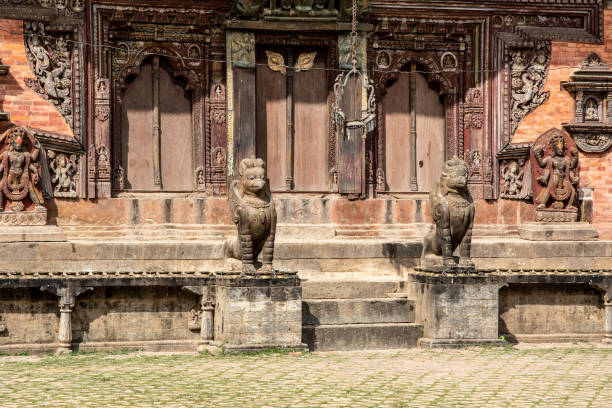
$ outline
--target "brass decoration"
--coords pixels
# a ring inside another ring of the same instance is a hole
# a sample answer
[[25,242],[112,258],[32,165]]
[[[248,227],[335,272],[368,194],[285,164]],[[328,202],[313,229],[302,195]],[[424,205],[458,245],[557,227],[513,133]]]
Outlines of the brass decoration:
[[274,52],[265,50],[268,61],[268,67],[273,71],[279,72],[285,75],[286,69],[284,58],[281,54]]
[[295,65],[295,72],[306,71],[312,69],[317,53],[316,51],[313,52],[300,54]]

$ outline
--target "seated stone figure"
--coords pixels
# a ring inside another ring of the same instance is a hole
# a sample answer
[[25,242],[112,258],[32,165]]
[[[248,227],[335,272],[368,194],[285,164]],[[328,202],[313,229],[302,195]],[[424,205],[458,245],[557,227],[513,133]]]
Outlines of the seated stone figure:
[[256,158],[248,158],[242,160],[239,166],[239,178],[233,181],[230,186],[229,197],[230,210],[232,217],[238,228],[238,237],[228,239],[224,245],[224,253],[227,265],[233,267],[237,261],[242,261],[242,274],[256,274],[255,261],[263,249],[263,266],[260,272],[274,274],[272,266],[276,225],[276,212],[266,176],[264,160]]
[[[474,216],[474,204],[467,187],[468,172],[465,162],[456,157],[445,162],[440,179],[434,186],[430,194],[430,209],[436,226],[435,230],[429,233],[424,240],[421,262],[421,267],[440,267],[444,269],[458,266],[471,269],[475,267],[470,258],[472,229]],[[459,257],[454,256],[454,252],[459,247]]]

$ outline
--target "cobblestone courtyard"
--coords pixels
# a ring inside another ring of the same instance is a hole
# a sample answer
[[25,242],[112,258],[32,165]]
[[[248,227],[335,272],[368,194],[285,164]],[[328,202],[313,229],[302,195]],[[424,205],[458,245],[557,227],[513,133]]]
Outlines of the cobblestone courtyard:
[[0,407],[11,407],[266,407],[370,407],[477,406],[610,407],[612,403],[612,347],[588,344],[582,345],[530,346],[436,351],[415,349],[400,351],[302,354],[264,353],[256,355],[228,356],[147,354],[135,352],[80,354],[64,356],[0,356]]

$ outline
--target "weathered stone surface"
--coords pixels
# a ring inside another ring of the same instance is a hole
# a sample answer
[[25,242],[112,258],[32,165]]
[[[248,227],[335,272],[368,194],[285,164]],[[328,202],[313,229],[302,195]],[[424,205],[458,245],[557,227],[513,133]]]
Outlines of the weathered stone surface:
[[415,319],[414,306],[414,301],[406,299],[378,298],[372,298],[368,299],[313,299],[302,302],[302,321],[304,325],[328,325],[351,324],[398,323],[413,323]]
[[424,337],[428,340],[422,340],[424,346],[433,346],[440,340],[445,345],[456,343],[461,346],[463,341],[474,342],[487,342],[494,343],[498,342],[498,285],[485,279],[475,277],[464,283],[455,282],[452,276],[431,281],[426,283],[417,279],[412,283],[415,287],[412,292],[420,293],[416,300],[416,322],[424,324]]
[[395,279],[391,280],[378,280],[370,279],[368,280],[310,280],[302,281],[302,291],[303,299],[351,299],[374,298],[382,298],[396,292],[402,287],[404,282],[399,282]]
[[303,342],[308,344],[311,350],[324,351],[373,349],[393,349],[413,347],[417,345],[417,341],[423,334],[423,326],[415,323],[385,323],[383,324],[361,324],[339,325],[305,326],[303,330]]
[[59,227],[51,225],[45,226],[8,226],[0,228],[0,243],[7,242],[33,242],[66,241],[66,234]]
[[534,283],[532,284],[510,284],[500,289],[499,298],[500,311],[499,327],[500,334],[508,341],[545,341],[554,342],[558,341],[601,340],[604,334],[604,323],[605,317],[603,297],[601,292],[585,284],[574,284]]
[[221,280],[216,289],[216,303],[214,321],[215,343],[220,345],[229,350],[250,350],[254,348],[276,347],[303,348],[301,341],[302,313],[301,289],[299,285],[299,280],[294,279],[275,279],[269,280],[257,279]]
[[586,241],[595,240],[599,237],[596,229],[592,224],[585,222],[563,223],[543,223],[534,222],[522,224],[519,228],[519,235],[522,239],[534,241]]

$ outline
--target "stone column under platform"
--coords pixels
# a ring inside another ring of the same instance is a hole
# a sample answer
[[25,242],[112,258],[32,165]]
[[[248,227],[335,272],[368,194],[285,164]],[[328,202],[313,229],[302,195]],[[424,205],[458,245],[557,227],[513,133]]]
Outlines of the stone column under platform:
[[251,352],[274,348],[279,348],[303,351],[308,351],[308,346],[302,342],[302,287],[296,272],[291,273],[279,273],[275,276],[243,276],[230,273],[216,280],[216,291],[214,323],[215,340],[212,345],[221,348],[225,353]]
[[470,268],[455,267],[442,270],[432,270],[433,268],[416,268],[414,273],[409,275],[408,280],[416,297],[416,321],[424,325],[424,337],[418,340],[419,347],[436,348],[440,347],[449,348],[455,348],[467,346],[492,345],[502,345],[503,341],[498,338],[499,301],[498,300],[499,286],[496,278]]

